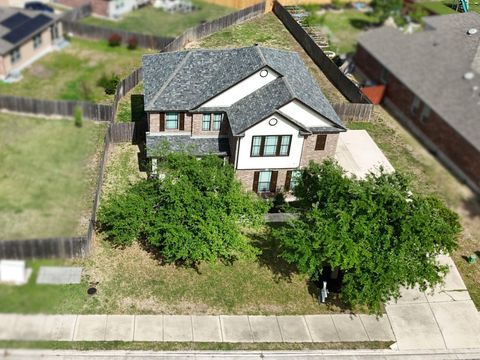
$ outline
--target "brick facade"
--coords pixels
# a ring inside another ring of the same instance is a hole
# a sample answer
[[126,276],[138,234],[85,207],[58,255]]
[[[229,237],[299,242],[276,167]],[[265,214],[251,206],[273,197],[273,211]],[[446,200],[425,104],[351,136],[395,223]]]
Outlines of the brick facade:
[[308,165],[311,160],[317,163],[322,163],[326,159],[334,156],[336,151],[338,140],[338,134],[330,134],[326,135],[326,139],[325,148],[322,150],[315,150],[316,143],[317,139],[317,135],[323,135],[321,134],[313,134],[305,137],[303,145],[302,153],[300,161],[300,166],[304,167]]
[[[244,185],[245,189],[249,190],[253,190],[254,175],[255,171],[262,171],[260,170],[236,170],[236,178]],[[269,169],[269,171],[277,171],[278,173],[276,188],[277,192],[283,191],[285,187],[286,176],[288,171],[297,170],[295,169]]]
[[[387,86],[384,98],[403,114],[407,122],[406,126],[413,126],[417,129],[434,144],[437,149],[430,149],[434,152],[439,150],[444,154],[480,188],[480,152],[477,150],[436,113],[431,109],[429,116],[422,118],[422,113],[425,107],[421,100],[417,111],[412,112],[412,103],[415,97],[415,93],[407,87],[391,73],[385,72],[383,79],[380,79],[382,73],[383,67],[376,59],[363,48],[360,45],[355,56],[355,62],[362,72],[370,79],[376,82],[386,81]],[[447,163],[446,166],[452,168]]]
[[[202,130],[203,114],[195,113],[197,114],[193,114],[192,131],[192,136],[228,136],[229,132],[229,125],[225,115],[222,114],[222,118],[220,130],[213,131],[215,130],[206,131]],[[211,129],[213,125],[211,122]]]

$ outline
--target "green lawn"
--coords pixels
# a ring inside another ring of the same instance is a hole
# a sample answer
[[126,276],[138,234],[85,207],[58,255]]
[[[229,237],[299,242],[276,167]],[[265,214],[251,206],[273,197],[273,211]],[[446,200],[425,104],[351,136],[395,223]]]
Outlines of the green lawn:
[[85,121],[83,128],[76,128],[71,120],[51,120],[36,118],[28,118],[20,115],[0,114],[0,239],[32,238],[62,236],[73,236],[82,234],[85,226],[80,224],[82,217],[88,216],[93,196],[91,191],[96,171],[96,164],[94,157],[102,142],[105,126]]
[[142,33],[147,33],[159,36],[174,37],[179,35],[189,28],[197,25],[203,22],[210,21],[226,15],[235,11],[235,9],[225,7],[196,0],[192,1],[198,8],[192,12],[184,14],[180,13],[171,13],[148,6],[126,14],[120,21],[114,21],[93,17],[89,17],[81,20],[83,23],[113,28]]
[[363,13],[354,9],[344,9],[340,12],[326,11],[322,16],[316,13],[321,6],[311,5],[304,7],[311,13],[306,20],[310,26],[318,26],[326,28],[326,32],[329,36],[331,50],[340,53],[347,53],[354,52],[356,47],[357,36],[368,27],[375,26],[379,21],[377,17],[369,13]]
[[86,100],[98,102],[111,102],[112,96],[105,95],[103,88],[96,85],[99,78],[104,74],[118,74],[121,78],[126,76],[134,69],[140,65],[142,54],[148,52],[143,49],[129,50],[125,47],[109,47],[106,41],[94,41],[78,38],[74,38],[65,50],[52,52],[30,66],[22,72],[23,79],[17,83],[8,84],[0,82],[0,93],[21,96],[51,99],[74,100]]
[[[248,234],[252,242],[264,252],[256,259],[244,260],[228,265],[219,263],[214,265],[201,264],[196,268],[163,265],[153,255],[136,243],[124,249],[115,248],[102,240],[100,234],[88,259],[67,260],[63,264],[75,264],[84,267],[82,284],[76,285],[44,287],[34,283],[38,267],[46,262],[33,261],[28,264],[35,269],[29,284],[22,286],[0,285],[0,308],[3,312],[54,313],[167,314],[284,314],[325,313],[345,311],[332,294],[330,305],[317,305],[318,288],[296,273],[293,268],[278,257],[279,247],[269,234],[269,227],[261,231]],[[109,158],[103,190],[103,200],[113,192],[124,191],[131,184],[146,176],[138,170],[137,154],[138,148],[132,145],[124,144],[113,147]],[[98,294],[91,298],[85,293],[90,282],[98,283]]]
[[464,230],[459,240],[459,249],[453,254],[453,258],[476,306],[480,309],[480,262],[474,265],[468,264],[464,257],[479,251],[480,237],[480,203],[468,188],[460,183],[453,176],[386,112],[377,109],[376,113],[377,121],[370,123],[348,123],[348,129],[366,129],[385,154],[395,168],[411,176],[416,190],[423,193],[436,195],[445,201],[451,209],[458,213]]

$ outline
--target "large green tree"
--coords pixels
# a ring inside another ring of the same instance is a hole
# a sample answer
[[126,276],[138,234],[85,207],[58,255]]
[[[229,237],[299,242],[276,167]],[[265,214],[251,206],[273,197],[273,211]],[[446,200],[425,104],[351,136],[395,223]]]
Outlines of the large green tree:
[[296,265],[299,271],[306,274],[313,280],[319,279],[325,265],[340,270],[344,274],[340,296],[344,302],[353,307],[366,304],[373,312],[379,312],[382,303],[399,296],[399,286],[412,286],[419,284],[422,289],[441,282],[447,269],[436,261],[436,256],[442,253],[449,253],[456,248],[458,235],[461,230],[457,215],[451,211],[437,198],[410,193],[410,181],[399,173],[371,175],[364,180],[347,177],[341,168],[331,160],[320,165],[312,163],[302,173],[295,191],[300,204],[299,218],[274,231],[274,235],[281,243],[283,250],[283,258]]
[[403,0],[373,0],[371,3],[375,15],[382,21],[384,21],[390,16],[396,17],[400,15],[403,7]]
[[217,259],[231,261],[247,254],[255,253],[255,249],[249,244],[247,237],[242,232],[242,226],[256,226],[262,224],[264,215],[268,209],[268,204],[252,193],[244,191],[240,183],[235,179],[233,167],[214,155],[206,156],[199,160],[185,152],[175,152],[167,154],[159,164],[160,176],[156,179],[143,180],[133,186],[126,192],[112,196],[101,205],[98,218],[99,227],[114,244],[126,246],[136,239],[142,239],[158,251],[164,261],[168,263],[178,262],[193,265],[202,261],[213,262]]

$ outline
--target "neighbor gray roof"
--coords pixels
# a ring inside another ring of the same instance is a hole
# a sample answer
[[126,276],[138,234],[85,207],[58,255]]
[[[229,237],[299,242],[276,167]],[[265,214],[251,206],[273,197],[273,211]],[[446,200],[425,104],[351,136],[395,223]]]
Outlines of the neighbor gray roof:
[[[53,14],[39,11],[26,10],[18,8],[6,7],[0,7],[0,54],[3,55],[8,53],[13,49],[43,30],[49,26],[57,20],[57,16]],[[9,36],[14,34],[15,41],[8,41]],[[27,24],[27,22],[33,20],[33,23]],[[34,26],[35,21],[38,23]]]
[[191,135],[174,135],[171,134],[167,135],[147,135],[146,142],[147,156],[158,155],[157,153],[160,147],[166,142],[168,142],[169,149],[175,151],[189,150],[195,155],[199,156],[209,154],[222,155],[227,156],[229,152],[229,143],[228,138],[210,137],[191,137]]
[[196,50],[148,55],[143,56],[143,63],[146,111],[191,111],[197,109],[208,100],[231,87],[267,65],[282,76],[281,77],[227,108],[222,108],[227,114],[233,133],[237,135],[252,125],[275,112],[279,107],[294,99],[298,99],[330,121],[341,130],[344,130],[340,119],[297,53],[275,49],[254,46],[242,48],[215,50]]
[[[426,27],[424,31],[411,34],[405,34],[395,29],[386,27],[370,31],[361,35],[358,43],[375,57],[383,66],[411,90],[476,148],[480,151],[480,16],[474,12],[425,18]],[[474,72],[475,76],[473,80],[465,80],[464,75],[468,72]],[[468,35],[467,31],[472,28],[477,28],[479,32],[474,35]]]

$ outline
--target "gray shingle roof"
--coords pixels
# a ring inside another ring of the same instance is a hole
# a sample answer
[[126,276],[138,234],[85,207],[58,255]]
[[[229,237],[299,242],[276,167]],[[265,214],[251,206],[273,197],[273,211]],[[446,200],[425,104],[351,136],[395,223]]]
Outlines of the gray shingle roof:
[[[424,31],[411,34],[405,34],[392,28],[381,28],[362,34],[359,38],[359,44],[370,53],[403,83],[454,128],[469,142],[480,151],[480,75],[479,70],[475,65],[480,55],[480,32],[474,35],[467,35],[467,31],[471,28],[476,28],[480,30],[480,15],[473,13],[466,13],[425,18],[426,27]],[[464,80],[465,73],[475,71],[475,78],[471,80]]]
[[[31,39],[34,35],[42,31],[53,23],[58,20],[58,16],[50,13],[38,11],[19,9],[21,8],[5,7],[0,7],[0,54],[3,55],[9,53],[10,51],[24,42]],[[50,21],[46,22],[40,27],[36,28],[30,32],[28,32],[23,36],[19,37],[14,43],[7,41],[3,37],[11,33],[15,33],[16,32],[15,28],[23,24],[27,19],[30,20],[38,16],[45,17],[50,19]],[[15,14],[17,19],[10,23],[7,19],[14,19]],[[1,23],[7,20],[8,27]]]
[[210,154],[222,155],[227,156],[229,153],[229,143],[228,138],[210,137],[192,137],[189,135],[178,135],[147,135],[146,142],[147,156],[155,155],[159,148],[166,142],[168,141],[169,149],[175,151],[187,150],[192,151],[193,154],[199,156]]
[[222,108],[227,114],[232,130],[235,135],[269,115],[273,114],[278,107],[293,99],[298,99],[316,111],[339,127],[339,131],[344,130],[340,119],[297,53],[281,50],[254,46],[245,48],[214,50],[196,50],[148,55],[143,56],[143,62],[145,89],[145,111],[163,111],[174,110],[192,111],[216,95],[222,92],[266,66],[271,68],[280,74],[280,78],[256,91],[228,108]]

